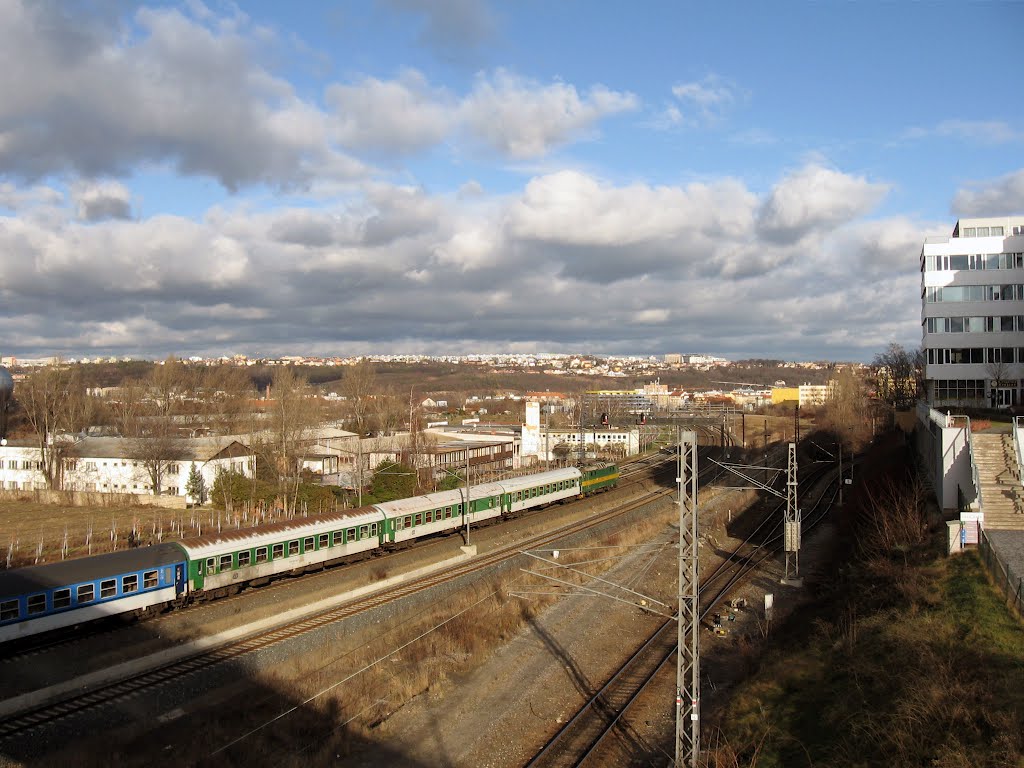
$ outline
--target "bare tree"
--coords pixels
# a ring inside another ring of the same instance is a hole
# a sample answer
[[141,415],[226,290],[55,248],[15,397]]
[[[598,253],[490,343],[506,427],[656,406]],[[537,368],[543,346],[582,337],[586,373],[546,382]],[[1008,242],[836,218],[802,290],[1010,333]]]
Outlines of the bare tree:
[[266,447],[270,450],[278,476],[279,496],[286,513],[293,512],[299,488],[305,445],[313,429],[319,422],[318,402],[307,382],[299,378],[291,367],[279,367],[275,371],[272,381],[273,401],[269,412],[271,437]]
[[865,382],[849,367],[837,371],[829,398],[822,409],[823,422],[835,432],[844,449],[858,451],[870,438],[870,421],[871,417]]
[[158,495],[162,493],[165,480],[170,474],[175,474],[174,467],[189,456],[183,441],[175,435],[164,432],[160,434],[152,434],[145,437],[133,438],[130,442],[133,459],[138,462],[145,474],[153,494]]
[[876,355],[873,364],[876,370],[879,397],[897,408],[911,407],[919,396],[923,382],[924,360],[923,352],[919,349],[910,350],[894,342],[887,347],[886,351]]
[[398,429],[406,415],[407,411],[400,397],[392,390],[387,390],[374,399],[374,414],[377,424],[377,431],[383,435],[393,435]]
[[341,385],[342,392],[345,397],[350,417],[353,423],[354,431],[361,436],[365,436],[373,409],[373,399],[377,392],[377,381],[375,368],[368,359],[362,358],[354,365],[348,367],[344,373]]
[[16,396],[28,423],[33,431],[40,454],[40,469],[48,488],[60,490],[63,483],[63,462],[70,444],[60,434],[72,429],[76,407],[73,402],[85,396],[78,369],[56,364],[38,370],[19,385]]

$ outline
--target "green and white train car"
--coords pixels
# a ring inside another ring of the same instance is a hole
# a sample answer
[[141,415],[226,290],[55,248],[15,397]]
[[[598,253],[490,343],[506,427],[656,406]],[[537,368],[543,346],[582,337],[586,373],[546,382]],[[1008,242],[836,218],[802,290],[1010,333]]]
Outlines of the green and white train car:
[[587,469],[568,468],[471,486],[468,513],[464,488],[382,503],[343,513],[323,515],[251,528],[225,531],[179,542],[188,559],[187,588],[191,593],[216,596],[234,590],[252,581],[260,582],[285,573],[299,574],[345,558],[430,535],[457,530],[468,522],[472,524],[592,493],[614,485],[619,477],[616,465],[601,465]]
[[384,519],[381,513],[371,506],[345,514],[330,514],[244,529],[230,530],[178,542],[188,557],[188,580],[191,590],[197,592],[220,591],[283,573],[298,572],[321,566],[325,563],[380,547],[384,529]]
[[[380,503],[373,506],[384,517],[384,533],[383,540],[387,543],[395,544],[437,533],[455,530],[466,523],[465,512],[466,490],[462,488]],[[501,515],[498,503],[501,488],[498,484],[490,483],[470,487],[469,522],[473,523]]]

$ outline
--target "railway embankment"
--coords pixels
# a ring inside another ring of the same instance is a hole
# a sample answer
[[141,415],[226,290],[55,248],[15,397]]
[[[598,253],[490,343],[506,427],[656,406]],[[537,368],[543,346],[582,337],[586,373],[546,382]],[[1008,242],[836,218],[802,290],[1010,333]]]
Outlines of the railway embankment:
[[1024,625],[1005,608],[974,552],[948,557],[942,554],[943,523],[933,511],[902,444],[893,440],[866,456],[858,469],[860,480],[836,521],[833,578],[817,582],[815,591],[783,621],[770,628],[757,651],[743,653],[750,676],[733,687],[707,724],[704,739],[709,767],[798,765],[859,766],[927,765],[936,766],[1024,766]]

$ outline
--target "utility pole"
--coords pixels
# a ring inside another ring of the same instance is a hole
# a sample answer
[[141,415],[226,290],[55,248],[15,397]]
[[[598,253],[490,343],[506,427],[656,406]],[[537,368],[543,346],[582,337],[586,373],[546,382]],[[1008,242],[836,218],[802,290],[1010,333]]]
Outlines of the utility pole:
[[550,405],[548,404],[543,405],[545,417],[545,470],[549,470],[550,450],[550,441],[549,443],[550,436],[549,427]]
[[464,506],[466,527],[465,532],[465,544],[469,546],[470,514],[471,509],[470,482],[470,449],[471,445],[467,442],[466,455],[466,469],[465,492],[465,508]]
[[678,768],[697,768],[699,761],[700,720],[699,715],[700,682],[699,671],[698,545],[697,485],[698,463],[696,436],[694,431],[683,432],[680,428],[678,433],[679,451],[678,467],[679,507],[680,523],[678,599],[676,733],[674,765]]
[[[787,472],[787,503],[784,521],[785,569],[784,583],[799,583],[799,552],[801,545],[801,516],[797,500],[797,468],[796,443],[790,443]],[[793,579],[790,578],[790,567],[791,555],[794,563]]]

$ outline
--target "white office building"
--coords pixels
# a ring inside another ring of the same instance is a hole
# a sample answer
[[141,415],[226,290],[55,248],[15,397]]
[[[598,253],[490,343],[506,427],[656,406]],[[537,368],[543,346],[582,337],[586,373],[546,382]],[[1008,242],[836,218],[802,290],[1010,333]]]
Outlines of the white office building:
[[1007,408],[1024,403],[1020,384],[1024,374],[1024,215],[959,220],[950,237],[927,237],[921,252],[922,343],[925,359],[926,398],[934,408],[965,406]]

